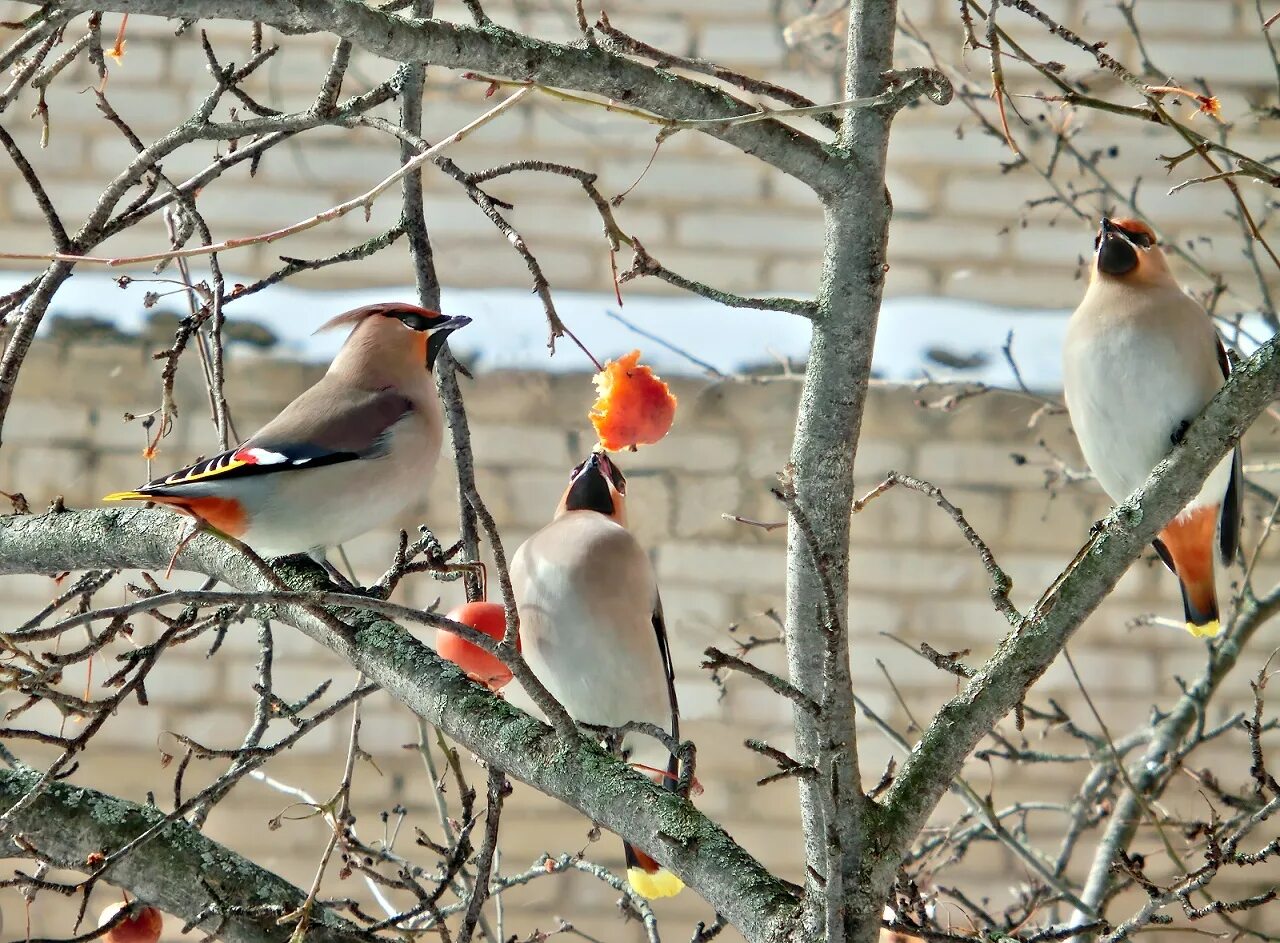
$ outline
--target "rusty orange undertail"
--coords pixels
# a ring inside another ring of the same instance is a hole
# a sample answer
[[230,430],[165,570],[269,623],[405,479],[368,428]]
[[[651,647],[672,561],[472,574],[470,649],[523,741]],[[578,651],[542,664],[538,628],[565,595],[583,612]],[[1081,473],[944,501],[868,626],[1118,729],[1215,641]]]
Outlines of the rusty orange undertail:
[[239,501],[233,498],[209,496],[185,496],[143,495],[144,499],[166,506],[201,520],[218,531],[238,539],[247,531],[247,516],[243,507]]
[[1160,533],[1158,539],[1164,550],[1162,555],[1174,571],[1181,586],[1187,630],[1197,637],[1214,637],[1221,630],[1215,584],[1214,561],[1217,528],[1220,506],[1215,504],[1183,512]]

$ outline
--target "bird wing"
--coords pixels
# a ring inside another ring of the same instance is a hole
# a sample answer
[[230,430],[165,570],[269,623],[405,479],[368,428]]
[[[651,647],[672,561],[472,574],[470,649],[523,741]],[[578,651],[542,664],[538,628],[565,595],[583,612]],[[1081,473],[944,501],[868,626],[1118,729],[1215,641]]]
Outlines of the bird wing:
[[[1233,563],[1238,552],[1242,517],[1243,478],[1242,473],[1242,448],[1237,444],[1233,452],[1231,476],[1222,504],[1219,528],[1219,549],[1223,563],[1227,565]],[[1216,337],[1218,360],[1224,379],[1229,378],[1231,371],[1231,362],[1226,349],[1220,337]]]
[[365,391],[321,382],[304,393],[244,444],[200,461],[144,485],[135,492],[122,492],[107,499],[176,495],[194,487],[286,471],[299,471],[361,459],[378,457],[386,452],[390,430],[414,408],[407,398],[392,390]]
[[[675,685],[675,675],[660,595],[655,597],[652,621],[664,668],[671,715],[670,734],[677,742],[680,738],[679,723],[679,710]],[[668,762],[669,777],[663,783],[673,791],[678,783],[679,764],[674,752]]]
[[[1241,446],[1237,445],[1233,451],[1231,473],[1221,507],[1218,535],[1219,552],[1224,565],[1231,565],[1238,553],[1242,519],[1242,503],[1243,487]],[[1230,377],[1232,366],[1226,348],[1221,339],[1215,332],[1216,355],[1218,364],[1224,380]],[[1171,572],[1178,573],[1174,562],[1166,546],[1158,538],[1153,541],[1153,545],[1161,559]]]

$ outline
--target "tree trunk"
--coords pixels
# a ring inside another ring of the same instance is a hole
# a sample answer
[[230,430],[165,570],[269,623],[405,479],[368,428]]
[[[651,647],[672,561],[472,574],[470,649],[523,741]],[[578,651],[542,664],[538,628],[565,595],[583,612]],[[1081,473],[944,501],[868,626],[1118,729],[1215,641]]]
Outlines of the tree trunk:
[[[854,495],[854,460],[865,404],[883,287],[890,204],[884,181],[891,108],[852,109],[844,114],[838,145],[849,158],[847,179],[840,189],[823,195],[827,227],[823,272],[791,459],[798,506],[814,535],[817,559],[794,515],[789,528],[786,632],[790,677],[796,686],[824,706],[821,718],[796,708],[797,754],[817,766],[821,775],[799,783],[808,863],[806,932],[830,941],[870,941],[877,937],[885,889],[849,879],[860,873],[868,848],[871,806],[862,792],[857,756],[849,659],[847,600],[850,513]],[[896,14],[895,0],[855,0],[850,11],[846,98],[874,96],[885,90],[885,74],[891,67]]]

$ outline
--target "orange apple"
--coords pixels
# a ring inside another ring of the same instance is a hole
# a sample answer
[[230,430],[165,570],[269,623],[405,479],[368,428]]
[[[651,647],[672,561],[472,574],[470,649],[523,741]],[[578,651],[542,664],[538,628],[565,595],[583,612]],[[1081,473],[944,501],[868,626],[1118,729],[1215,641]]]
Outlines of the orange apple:
[[[108,931],[102,938],[107,943],[157,943],[162,932],[163,918],[159,910],[151,906],[143,906],[132,916],[128,917]],[[115,903],[105,908],[100,914],[99,927],[109,922],[129,903]]]
[[[511,680],[513,672],[496,657],[457,635],[442,628],[437,631],[436,648],[440,656],[456,664],[467,673],[468,677],[485,685],[496,692]],[[501,604],[485,601],[477,601],[460,605],[446,614],[448,618],[476,629],[497,640],[503,639],[505,631],[505,610]],[[521,647],[517,637],[517,651]]]
[[640,445],[656,443],[667,434],[674,420],[677,403],[667,384],[654,374],[650,367],[639,363],[640,351],[635,350],[615,361],[611,360],[592,378],[599,395],[589,412],[589,418],[596,430],[601,446],[610,451],[633,450]]

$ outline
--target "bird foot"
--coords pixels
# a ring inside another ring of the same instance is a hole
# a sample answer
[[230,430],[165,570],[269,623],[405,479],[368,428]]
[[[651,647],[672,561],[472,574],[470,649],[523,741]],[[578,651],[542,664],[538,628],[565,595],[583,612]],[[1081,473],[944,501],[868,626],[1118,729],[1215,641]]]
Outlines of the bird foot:
[[200,518],[193,518],[184,528],[184,533],[177,544],[169,561],[165,576],[166,580],[171,577],[179,555],[193,539],[208,526]]
[[332,564],[325,560],[322,565],[331,580],[345,592],[353,594],[364,594],[364,588],[352,581]]
[[361,595],[365,593],[364,588],[355,583],[330,562],[323,553],[309,553],[308,556],[322,567],[331,581],[337,585],[341,591],[345,593]]

